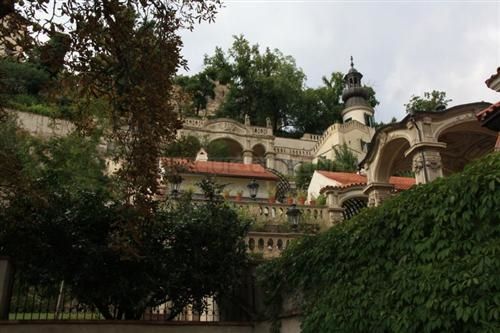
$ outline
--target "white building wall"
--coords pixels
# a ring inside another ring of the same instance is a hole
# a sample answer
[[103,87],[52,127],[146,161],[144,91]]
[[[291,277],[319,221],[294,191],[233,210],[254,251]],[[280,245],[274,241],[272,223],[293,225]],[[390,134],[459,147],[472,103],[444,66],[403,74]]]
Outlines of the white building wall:
[[345,124],[335,124],[329,127],[315,148],[315,152],[314,161],[317,162],[318,158],[322,157],[334,160],[335,158],[333,147],[341,146],[345,143],[357,157],[359,161],[363,159],[367,151],[367,148],[361,146],[361,140],[366,143],[370,142],[372,137],[376,133],[374,129],[356,121],[352,121]]
[[317,197],[320,193],[320,191],[323,187],[328,186],[337,186],[341,185],[340,183],[325,176],[321,174],[317,171],[314,171],[312,178],[307,191],[308,199],[309,201],[311,198],[311,196]]
[[349,120],[354,121],[354,120],[359,122],[362,124],[366,125],[365,118],[365,114],[370,115],[368,116],[373,116],[374,113],[372,108],[364,106],[352,106],[347,108],[342,111],[343,119],[343,120],[346,124]]

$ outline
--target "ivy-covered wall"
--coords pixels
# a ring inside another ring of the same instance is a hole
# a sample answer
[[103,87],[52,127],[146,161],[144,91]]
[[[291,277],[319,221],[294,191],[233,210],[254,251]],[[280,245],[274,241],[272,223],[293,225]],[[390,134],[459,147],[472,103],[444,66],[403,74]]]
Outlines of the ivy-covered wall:
[[261,278],[266,289],[271,313],[278,319],[283,294],[300,292],[304,295],[301,307],[303,314],[302,332],[500,332],[500,153],[495,153],[471,164],[462,172],[407,191],[378,207],[366,210],[354,218],[317,236],[302,239],[289,248],[282,257],[265,265],[261,271]]

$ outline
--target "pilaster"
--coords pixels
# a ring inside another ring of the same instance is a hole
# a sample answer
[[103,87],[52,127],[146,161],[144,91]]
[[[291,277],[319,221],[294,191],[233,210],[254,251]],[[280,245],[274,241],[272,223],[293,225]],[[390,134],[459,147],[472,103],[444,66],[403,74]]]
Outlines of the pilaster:
[[333,225],[341,222],[344,220],[343,216],[344,208],[342,208],[340,204],[339,191],[337,190],[327,190],[326,194],[327,196],[327,201],[329,217],[329,220],[332,226]]
[[423,184],[431,182],[436,179],[443,176],[442,163],[441,155],[438,151],[434,150],[423,150],[418,152],[413,155],[413,159],[412,168],[415,174],[416,184]]
[[266,162],[266,167],[271,169],[275,169],[275,155],[277,155],[273,152],[266,152],[265,156]]
[[332,225],[343,222],[344,218],[343,216],[344,208],[340,207],[331,207],[333,208],[328,208],[329,218],[331,225]]
[[246,164],[252,164],[253,158],[253,152],[250,150],[244,150],[243,153],[243,163]]

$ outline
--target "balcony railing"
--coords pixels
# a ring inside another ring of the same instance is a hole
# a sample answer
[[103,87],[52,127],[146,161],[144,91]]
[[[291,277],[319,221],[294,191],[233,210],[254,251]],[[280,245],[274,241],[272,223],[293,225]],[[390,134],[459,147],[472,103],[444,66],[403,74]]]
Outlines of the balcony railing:
[[245,240],[249,254],[256,259],[265,259],[274,258],[280,256],[283,250],[287,248],[292,240],[302,237],[304,233],[278,233],[260,232],[250,231]]

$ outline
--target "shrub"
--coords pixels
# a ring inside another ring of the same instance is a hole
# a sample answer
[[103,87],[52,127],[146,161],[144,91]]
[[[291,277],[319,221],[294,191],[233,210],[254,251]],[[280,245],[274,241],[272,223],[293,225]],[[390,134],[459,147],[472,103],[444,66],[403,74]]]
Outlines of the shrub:
[[500,154],[496,153],[488,156],[470,165],[461,173],[413,188],[386,202],[380,207],[365,210],[357,216],[317,236],[301,239],[286,250],[282,257],[265,265],[260,272],[274,315],[278,314],[283,295],[295,291],[304,296],[301,305],[304,314],[302,327],[305,332],[500,332],[500,209]]
[[27,94],[36,95],[50,81],[50,77],[47,72],[36,65],[28,62],[22,63],[15,62],[4,59],[0,60],[0,70],[2,83],[5,91],[10,94]]

